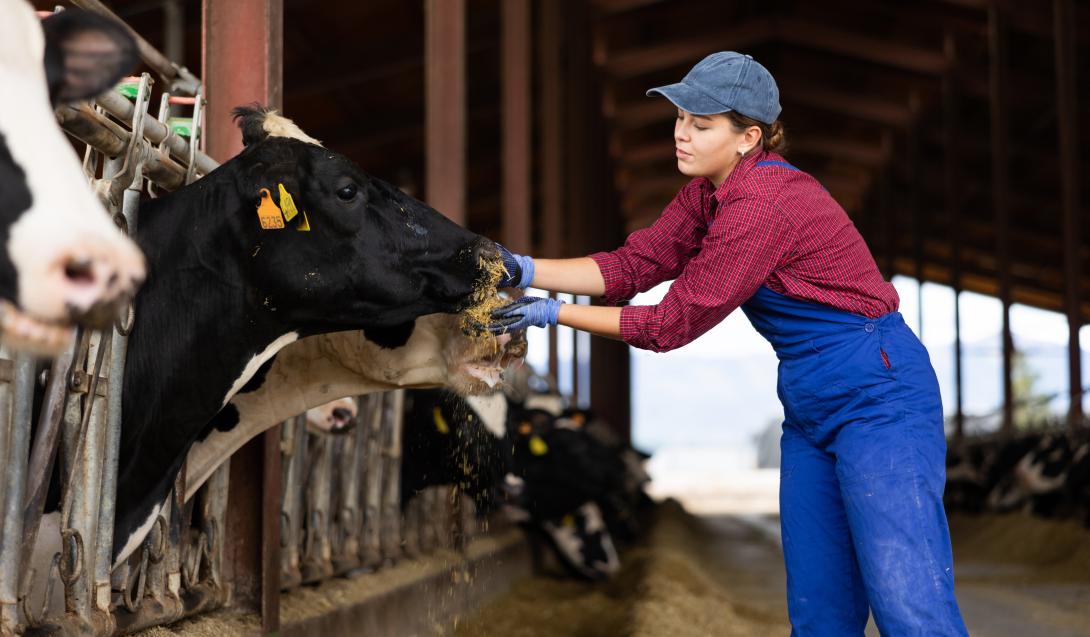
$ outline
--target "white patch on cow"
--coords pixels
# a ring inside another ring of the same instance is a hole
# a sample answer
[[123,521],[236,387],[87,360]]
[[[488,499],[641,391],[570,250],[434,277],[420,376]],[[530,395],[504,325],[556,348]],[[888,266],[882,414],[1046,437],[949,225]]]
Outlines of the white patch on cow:
[[983,484],[984,479],[977,469],[964,459],[960,459],[957,464],[951,466],[946,469],[946,478],[947,482],[968,482],[976,484]]
[[579,508],[579,514],[584,519],[586,535],[598,538],[601,548],[607,558],[604,563],[598,560],[592,561],[591,566],[606,574],[611,575],[620,570],[620,563],[618,554],[606,527],[599,506],[593,502],[587,502]]
[[527,409],[539,409],[547,412],[554,416],[560,416],[564,408],[563,397],[555,394],[535,394],[526,398],[523,406]]
[[115,568],[125,560],[141,545],[153,526],[160,512],[167,503],[165,502],[155,505],[147,519],[134,530],[133,534],[129,537],[114,561],[113,568]]
[[1023,457],[1019,462],[1016,468],[1016,477],[1020,486],[1031,494],[1042,494],[1051,492],[1061,488],[1066,480],[1066,472],[1061,472],[1058,476],[1048,477],[1043,474],[1044,465],[1033,461],[1033,454],[1031,453]]
[[292,138],[310,144],[321,146],[321,142],[303,132],[292,120],[281,115],[276,110],[270,110],[265,115],[263,122],[263,128],[270,136]]
[[[0,85],[14,98],[0,100],[0,130],[16,163],[23,169],[33,202],[11,227],[5,248],[17,271],[18,299],[13,299],[29,316],[46,321],[68,320],[70,310],[85,311],[102,301],[108,302],[133,291],[146,272],[143,257],[133,242],[121,234],[89,187],[78,157],[57,124],[49,99],[43,63],[44,37],[37,17],[28,2],[5,0],[0,23]],[[71,263],[86,264],[92,276],[69,278],[64,269]]]
[[298,339],[298,332],[291,332],[277,338],[261,352],[254,356],[246,365],[240,376],[234,382],[222,401],[221,407],[226,405],[230,400],[253,376],[261,366],[276,354],[279,350]]
[[497,352],[491,341],[467,337],[461,329],[459,316],[448,314],[433,314],[416,319],[414,330],[405,346],[391,349],[382,347],[361,337],[360,330],[312,336],[286,347],[273,363],[261,387],[254,391],[236,395],[230,400],[239,411],[239,423],[229,431],[214,431],[203,440],[194,444],[187,455],[186,498],[190,498],[196,491],[229,456],[253,437],[295,415],[342,396],[361,395],[403,388],[448,387],[463,395],[483,391],[481,383],[471,382],[462,375],[462,365],[468,361],[503,358],[504,350]]
[[1083,458],[1090,454],[1090,443],[1085,443],[1080,446],[1074,455],[1072,462],[1072,465],[1076,464],[1082,461]]
[[466,396],[465,400],[473,409],[487,430],[499,439],[506,436],[506,424],[508,405],[506,398],[502,392],[496,392],[492,394],[482,395]]
[[358,414],[357,401],[352,397],[344,397],[307,410],[306,417],[308,428],[317,433],[328,433],[332,431],[340,431],[350,423],[341,422],[335,412],[339,409],[347,410],[350,414],[349,419],[355,419]]
[[545,521],[542,526],[556,544],[557,548],[567,559],[569,563],[581,570],[584,563],[583,550],[583,540],[578,531],[577,525],[558,525],[550,521]]

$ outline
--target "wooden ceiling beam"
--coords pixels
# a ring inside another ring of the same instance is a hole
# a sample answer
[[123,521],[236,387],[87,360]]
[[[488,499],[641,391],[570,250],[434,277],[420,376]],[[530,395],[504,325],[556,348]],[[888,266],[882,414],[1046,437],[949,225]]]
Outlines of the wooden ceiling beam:
[[[1062,294],[1058,293],[1024,287],[1016,287],[1012,292],[1013,302],[1051,311],[1062,312]],[[963,264],[960,274],[960,282],[962,290],[993,297],[998,295],[998,284],[993,276],[973,268],[966,268]],[[947,262],[928,261],[923,268],[924,281],[950,286],[953,280],[951,263]],[[906,257],[900,257],[894,261],[895,273],[915,279],[916,266],[915,261]],[[1090,322],[1090,303],[1083,303],[1081,308],[1083,324]]]
[[912,45],[900,43],[800,20],[789,18],[780,22],[777,31],[780,40],[794,45],[834,53],[891,67],[923,74],[939,75],[947,70],[948,62],[941,48],[932,50]]
[[680,39],[653,46],[646,46],[618,52],[606,52],[602,69],[613,79],[629,78],[693,62],[710,53],[726,49],[746,49],[771,40],[837,54],[894,68],[925,74],[938,75],[946,71],[949,63],[943,52],[877,38],[792,18],[781,19],[757,18],[717,33]]
[[795,104],[886,126],[897,128],[907,127],[913,121],[913,114],[906,99],[904,103],[881,98],[868,97],[864,94],[855,94],[843,93],[833,89],[810,85],[797,85],[793,80],[781,81],[781,100],[788,104]]
[[717,33],[695,37],[689,37],[651,46],[643,46],[626,51],[606,52],[602,70],[613,79],[625,79],[685,64],[690,64],[711,53],[728,49],[746,49],[771,40],[775,33],[774,21],[766,19],[755,19]]
[[593,5],[599,14],[605,16],[610,16],[651,5],[660,4],[666,0],[594,0]]
[[870,167],[878,167],[883,166],[889,161],[892,149],[883,140],[877,140],[873,143],[829,136],[793,136],[788,139],[788,156],[796,153],[821,156],[837,160],[855,163]]

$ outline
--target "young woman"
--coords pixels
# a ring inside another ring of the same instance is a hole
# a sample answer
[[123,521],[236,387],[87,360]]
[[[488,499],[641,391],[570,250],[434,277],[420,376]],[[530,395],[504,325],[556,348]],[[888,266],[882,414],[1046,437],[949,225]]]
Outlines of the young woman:
[[659,305],[615,307],[564,305],[547,298],[525,297],[493,313],[493,331],[563,324],[658,352],[687,345],[739,307],[774,348],[779,359],[778,393],[784,408],[780,492],[782,534],[792,635],[861,636],[871,610],[882,635],[967,635],[954,595],[951,546],[943,504],[945,443],[939,388],[925,349],[897,312],[899,299],[892,285],[883,279],[865,243],[841,207],[818,182],[777,155],[784,143],[778,89],[770,73],[748,55],[721,51],[702,60],[679,83],[652,89],[679,107],[674,133],[678,170],[691,178],[651,227],[631,234],[622,248],[571,260],[536,260],[502,250],[509,276],[500,285],[599,296],[614,304],[667,280],[675,280]]

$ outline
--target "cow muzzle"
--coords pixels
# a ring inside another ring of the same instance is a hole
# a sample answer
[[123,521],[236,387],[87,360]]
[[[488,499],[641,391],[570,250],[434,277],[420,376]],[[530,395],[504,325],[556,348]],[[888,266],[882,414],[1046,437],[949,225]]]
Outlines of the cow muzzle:
[[509,366],[525,357],[527,350],[525,331],[513,334],[489,335],[471,339],[472,344],[467,352],[458,359],[463,360],[453,372],[454,380],[451,384],[452,389],[462,395],[485,393],[493,389],[502,382],[502,373]]

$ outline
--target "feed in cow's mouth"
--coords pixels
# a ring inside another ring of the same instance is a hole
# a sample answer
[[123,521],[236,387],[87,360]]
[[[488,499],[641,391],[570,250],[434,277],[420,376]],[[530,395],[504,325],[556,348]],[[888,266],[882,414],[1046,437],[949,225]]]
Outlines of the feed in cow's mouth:
[[[486,333],[481,337],[491,339],[488,343],[491,347],[491,352],[475,357],[461,365],[461,369],[466,375],[483,383],[490,390],[503,381],[502,374],[505,369],[515,361],[525,357],[527,344],[524,334],[513,335],[509,334],[493,335]],[[451,387],[457,391],[468,395],[481,392],[481,388],[471,386],[463,388],[452,382]]]
[[497,285],[505,271],[502,262],[499,258],[482,256],[479,261],[479,267],[485,273],[472,294],[469,305],[462,313],[462,327],[466,334],[480,338],[485,338],[491,336],[485,329],[490,319],[491,312],[506,302],[498,295]]
[[74,327],[44,321],[30,316],[20,310],[13,304],[5,300],[0,300],[0,335],[7,346],[17,350],[43,356],[57,356],[60,352],[73,341]]

